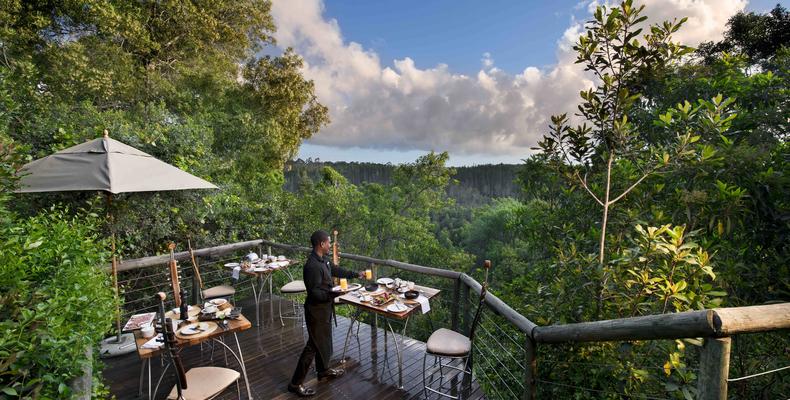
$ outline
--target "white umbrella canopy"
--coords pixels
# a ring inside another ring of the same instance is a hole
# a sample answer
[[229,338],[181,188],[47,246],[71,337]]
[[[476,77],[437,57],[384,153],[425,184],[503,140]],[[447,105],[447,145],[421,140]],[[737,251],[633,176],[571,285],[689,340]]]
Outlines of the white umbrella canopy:
[[146,153],[111,138],[105,133],[105,137],[92,140],[60,151],[24,165],[18,174],[21,178],[18,193],[102,190],[113,194],[134,192],[162,191],[196,189],[217,189],[215,185],[159,160]]
[[[115,251],[115,235],[112,229],[112,216],[110,209],[112,195],[121,193],[199,189],[214,189],[218,187],[211,183],[155,158],[148,154],[111,138],[105,129],[103,138],[95,139],[57,152],[24,165],[17,174],[20,178],[18,193],[60,192],[67,191],[103,191],[107,194],[108,216],[111,230],[112,248],[112,274],[116,300],[119,294],[117,278],[117,261]],[[118,335],[114,342],[106,339],[102,344],[102,355],[113,356],[136,350],[130,345],[134,343],[131,335],[121,336],[120,317],[120,309],[116,309],[116,326]]]

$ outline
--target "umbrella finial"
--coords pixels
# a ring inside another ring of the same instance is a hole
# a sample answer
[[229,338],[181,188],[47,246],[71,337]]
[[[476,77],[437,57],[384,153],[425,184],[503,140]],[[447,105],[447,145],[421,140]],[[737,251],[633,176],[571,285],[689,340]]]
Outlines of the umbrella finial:
[[109,138],[109,133],[107,129],[106,128],[103,132],[103,137],[105,138]]

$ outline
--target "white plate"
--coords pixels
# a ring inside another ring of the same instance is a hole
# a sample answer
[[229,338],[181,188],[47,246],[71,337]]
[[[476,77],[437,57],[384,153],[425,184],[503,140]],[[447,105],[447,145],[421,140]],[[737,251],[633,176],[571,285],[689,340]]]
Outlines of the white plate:
[[228,263],[224,264],[225,267],[234,268],[241,265],[237,262],[230,262],[232,263]]
[[402,312],[408,310],[408,307],[404,305],[397,303],[392,303],[386,307],[386,310],[391,312],[395,312],[397,313]]
[[206,322],[201,322],[199,323],[194,323],[187,326],[183,328],[179,331],[179,334],[187,336],[197,334],[207,330],[209,326]]
[[332,288],[333,293],[334,292],[342,292],[344,293],[354,291],[359,289],[363,286],[362,285],[358,283],[353,283],[348,285],[347,289],[345,291],[341,290],[341,289],[339,285]]
[[221,306],[227,303],[227,300],[225,299],[220,298],[218,299],[213,299],[209,301],[212,304],[217,306]]
[[376,282],[376,283],[384,285],[387,285],[392,283],[395,281],[391,278],[387,278],[386,277],[382,278],[379,278]]

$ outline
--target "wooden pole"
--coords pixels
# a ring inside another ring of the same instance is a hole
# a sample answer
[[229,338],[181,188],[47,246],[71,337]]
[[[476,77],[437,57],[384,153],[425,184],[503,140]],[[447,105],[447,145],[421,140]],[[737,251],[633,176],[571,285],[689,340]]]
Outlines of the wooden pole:
[[[334,229],[333,233],[332,248],[333,255],[332,256],[334,265],[339,267],[339,258],[337,244],[338,246],[337,239],[338,231]],[[335,277],[334,279],[333,277],[333,284],[335,285],[339,285],[340,283],[339,278]]]
[[531,400],[535,399],[536,393],[536,386],[535,384],[537,376],[536,365],[536,353],[537,355],[536,342],[527,334],[525,334],[525,340],[524,344],[525,356],[524,396],[524,400]]
[[455,280],[453,295],[453,302],[451,308],[451,329],[457,332],[459,328],[459,305],[461,297],[461,288],[462,284],[460,278]]
[[727,400],[727,380],[729,372],[729,365],[731,342],[730,337],[717,338],[711,337],[705,338],[700,359],[700,368],[698,380],[698,399],[703,400]]

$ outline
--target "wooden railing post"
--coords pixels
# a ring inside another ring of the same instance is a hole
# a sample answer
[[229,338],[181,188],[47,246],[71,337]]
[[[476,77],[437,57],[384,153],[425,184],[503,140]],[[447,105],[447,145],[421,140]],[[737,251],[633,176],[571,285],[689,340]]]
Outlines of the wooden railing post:
[[731,340],[730,337],[717,338],[713,337],[705,338],[700,359],[700,368],[698,382],[698,398],[702,400],[727,400],[727,380],[729,372],[729,367]]
[[468,335],[469,331],[470,325],[469,300],[470,287],[464,283],[461,287],[461,293],[460,304],[462,315],[462,329],[461,333]]
[[536,365],[536,353],[537,355],[536,342],[527,334],[525,334],[524,348],[525,352],[524,381],[524,400],[534,400],[536,393],[535,381],[537,376]]
[[453,302],[451,308],[451,327],[453,331],[458,331],[459,325],[459,307],[461,287],[462,283],[460,277],[455,280],[453,296]]

